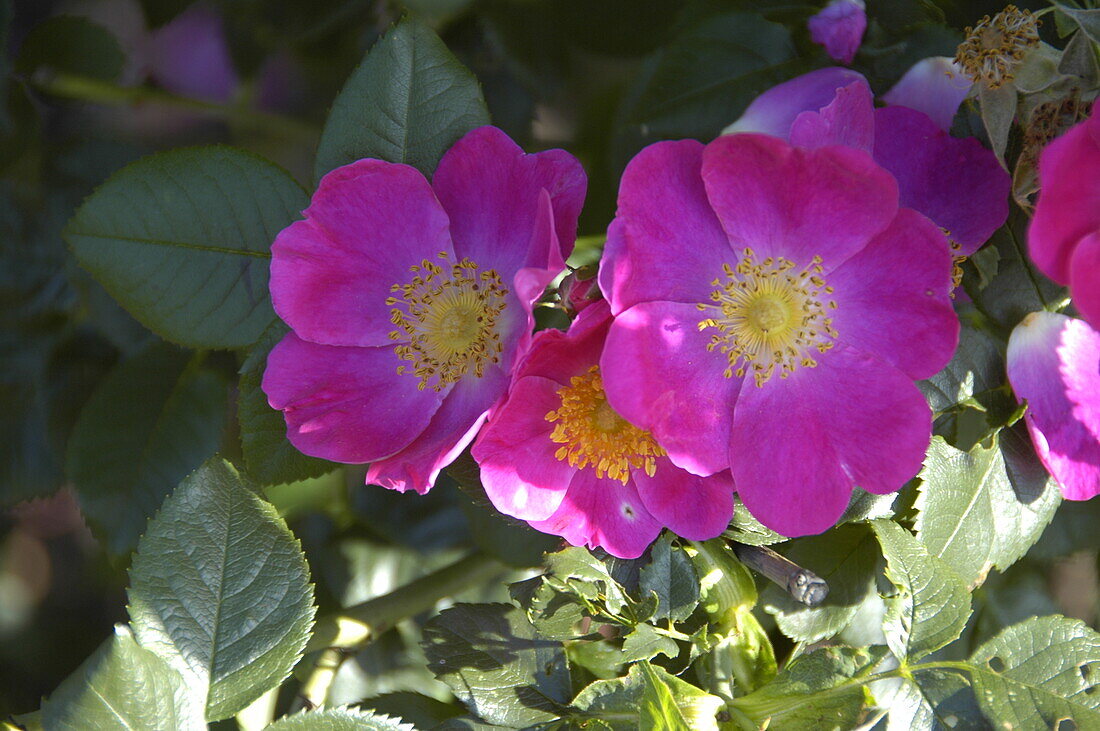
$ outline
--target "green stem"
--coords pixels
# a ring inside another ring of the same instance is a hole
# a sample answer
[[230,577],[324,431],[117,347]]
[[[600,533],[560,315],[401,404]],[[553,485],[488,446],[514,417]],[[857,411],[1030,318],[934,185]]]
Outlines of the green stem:
[[311,138],[318,134],[313,126],[292,118],[255,109],[239,104],[223,104],[180,96],[160,90],[142,86],[123,86],[88,77],[62,73],[43,78],[35,78],[32,82],[37,89],[48,94],[70,99],[111,106],[129,106],[140,103],[157,104],[204,113],[223,118],[243,127],[268,131],[281,136]]

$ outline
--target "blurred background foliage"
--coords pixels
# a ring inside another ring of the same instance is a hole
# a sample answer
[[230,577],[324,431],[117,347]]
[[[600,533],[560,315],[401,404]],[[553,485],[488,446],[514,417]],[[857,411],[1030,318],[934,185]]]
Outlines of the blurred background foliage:
[[[114,623],[125,620],[126,557],[161,498],[216,450],[239,463],[242,453],[237,418],[240,356],[230,351],[193,354],[161,341],[129,316],[74,260],[60,232],[78,204],[111,173],[149,151],[222,141],[273,159],[308,189],[321,128],[333,99],[372,43],[406,12],[434,26],[453,53],[477,75],[495,124],[530,150],[562,146],[582,159],[591,181],[579,235],[598,245],[613,214],[618,175],[632,154],[657,139],[714,136],[756,95],[777,82],[831,62],[809,39],[804,22],[820,5],[777,0],[409,0],[403,3],[362,0],[204,0],[203,9],[221,19],[230,55],[221,85],[189,87],[157,64],[158,32],[193,8],[188,0],[0,0],[0,717],[30,710],[108,636]],[[521,578],[558,541],[497,519],[448,476],[425,498],[363,487],[363,469],[314,464],[302,468],[314,478],[265,490],[305,546],[322,611],[384,594],[475,549],[501,560],[501,577]],[[1003,627],[1032,615],[1060,612],[1096,625],[1100,506],[1093,502],[1063,505],[1037,547],[1003,575],[995,573],[975,594],[976,611],[957,651],[964,655]],[[1003,6],[995,0],[868,0],[869,29],[855,65],[881,93],[921,57],[953,54],[965,26]],[[425,667],[418,621],[402,622],[343,666],[332,693],[337,703],[395,693],[374,706],[400,712],[403,690],[451,698]],[[130,427],[132,461],[96,490],[81,489],[82,467],[91,459],[80,431],[108,440],[121,421]],[[988,416],[977,408],[962,408],[943,416],[936,429],[962,449]],[[456,599],[470,601],[508,600],[503,582],[495,581]],[[80,414],[95,401],[134,405],[104,419]],[[165,448],[148,434],[182,433]],[[791,645],[771,623],[777,654]],[[859,615],[845,635],[860,642]],[[461,709],[440,704],[441,717]]]

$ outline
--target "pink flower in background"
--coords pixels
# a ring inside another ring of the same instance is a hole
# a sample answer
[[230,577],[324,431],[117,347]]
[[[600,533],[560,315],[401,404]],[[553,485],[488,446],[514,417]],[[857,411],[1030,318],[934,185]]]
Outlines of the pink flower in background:
[[1040,193],[1028,234],[1030,255],[1040,270],[1056,282],[1069,286],[1074,303],[1080,313],[1095,327],[1100,327],[1100,116],[1094,112],[1090,118],[1078,124],[1048,145],[1041,154],[1039,167]]
[[1058,483],[1065,498],[1072,500],[1086,500],[1100,493],[1100,334],[1083,321],[1050,312],[1037,312],[1029,315],[1015,328],[1010,338],[1007,355],[1008,377],[1019,399],[1028,401],[1024,418],[1040,460]]
[[231,100],[236,93],[240,82],[231,57],[221,15],[213,8],[201,3],[192,5],[169,22],[151,33],[148,43],[148,56],[151,75],[161,87],[179,95],[223,103]]
[[688,539],[703,540],[718,536],[730,522],[733,509],[733,483],[726,471],[706,478],[693,475],[675,466],[650,434],[628,423],[609,406],[604,395],[605,382],[598,362],[611,319],[607,302],[597,301],[583,309],[567,333],[549,329],[538,334],[529,353],[517,371],[507,401],[494,411],[471,452],[481,467],[481,478],[488,495],[499,511],[526,521],[540,531],[562,536],[575,545],[598,546],[621,558],[637,558],[665,526]]
[[836,61],[848,64],[852,62],[857,52],[868,23],[863,0],[833,0],[825,8],[810,18],[807,24],[813,41],[818,44],[824,46],[829,56]]
[[[923,86],[913,85],[894,94],[891,106],[875,109],[869,85],[859,73],[847,69],[831,68],[812,72],[774,87],[757,98],[736,122],[723,132],[761,132],[787,139],[800,147],[817,147],[839,144],[870,152],[877,163],[890,172],[898,183],[901,205],[915,209],[947,231],[955,256],[966,257],[978,249],[1006,221],[1011,180],[994,155],[973,138],[961,139],[953,138],[925,113],[904,105],[907,100],[926,109],[930,102]],[[947,117],[945,105],[937,114]]]
[[790,536],[820,532],[833,525],[846,507],[853,485],[878,494],[896,491],[919,471],[931,433],[931,412],[913,380],[930,377],[948,363],[957,343],[959,326],[951,304],[951,257],[938,226],[915,211],[899,207],[897,182],[864,151],[837,146],[801,150],[776,137],[754,134],[724,135],[705,147],[694,141],[662,142],[644,149],[628,166],[621,181],[617,216],[610,228],[599,280],[614,317],[600,365],[609,404],[622,416],[652,433],[673,463],[696,475],[709,475],[729,469],[746,508],[766,526]]
[[564,267],[564,258],[571,251],[587,182],[577,159],[559,149],[526,156],[501,130],[484,126],[465,135],[442,158],[430,184],[414,167],[367,159],[333,170],[322,179],[304,218],[281,232],[272,246],[271,291],[275,311],[293,329],[270,354],[262,385],[273,407],[284,411],[290,442],[306,454],[346,463],[372,462],[366,480],[399,490],[428,491],[441,470],[470,443],[491,407],[506,393],[513,365],[530,344],[533,302]]
[[922,60],[913,65],[893,87],[880,98],[890,106],[904,106],[924,113],[944,132],[950,131],[957,110],[970,92],[973,83],[952,58],[944,57],[931,57]]

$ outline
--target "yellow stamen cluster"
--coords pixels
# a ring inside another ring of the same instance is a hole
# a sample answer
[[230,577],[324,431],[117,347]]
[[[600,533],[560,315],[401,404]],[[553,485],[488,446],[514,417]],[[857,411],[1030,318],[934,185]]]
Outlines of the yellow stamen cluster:
[[712,281],[711,302],[697,304],[699,311],[710,314],[698,323],[699,331],[717,329],[707,346],[708,351],[716,350],[728,356],[728,366],[723,373],[725,377],[752,375],[759,388],[777,372],[781,378],[787,378],[798,366],[813,367],[817,365],[813,352],[824,353],[833,347],[838,334],[826,312],[837,308],[834,300],[825,301],[824,296],[834,293],[821,275],[823,270],[821,257],[814,257],[810,264],[799,270],[794,262],[783,257],[768,257],[757,263],[753,249],[745,248],[736,267],[723,264],[724,276]]
[[449,265],[447,252],[440,252],[441,264],[425,259],[409,268],[414,275],[409,283],[391,285],[390,291],[398,295],[387,298],[386,304],[391,307],[391,322],[398,328],[389,333],[389,339],[403,342],[394,348],[397,357],[410,363],[397,366],[398,374],[411,373],[420,379],[419,389],[431,388],[438,391],[460,379],[472,370],[477,377],[482,377],[487,364],[499,362],[503,347],[497,329],[497,322],[506,305],[505,298],[508,292],[496,271],[491,269],[479,273],[477,264],[466,258]]
[[974,81],[995,89],[1013,80],[1016,69],[1027,53],[1039,43],[1038,27],[1040,22],[1031,11],[1019,9],[1012,4],[991,18],[987,15],[978,22],[976,26],[966,28],[966,39],[958,46],[955,60]]
[[616,413],[607,402],[598,366],[592,366],[584,375],[572,377],[569,385],[556,391],[562,402],[559,408],[546,414],[546,420],[555,424],[551,437],[552,442],[563,445],[554,453],[557,459],[579,468],[594,467],[598,478],[606,477],[627,483],[632,469],[642,469],[651,477],[655,474],[657,458],[667,454],[657,444],[650,433],[631,424]]
[[[968,258],[958,253],[961,249],[961,245],[951,237],[951,233],[947,228],[939,227],[947,239],[952,253],[952,290],[956,289],[961,283],[964,273],[961,265]],[[954,290],[950,296],[954,298]]]

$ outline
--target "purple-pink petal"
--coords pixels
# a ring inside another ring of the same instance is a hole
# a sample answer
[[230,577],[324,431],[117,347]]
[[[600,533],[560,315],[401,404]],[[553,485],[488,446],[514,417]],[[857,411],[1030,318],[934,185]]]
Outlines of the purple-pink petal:
[[834,289],[838,308],[832,315],[840,342],[883,359],[913,379],[923,379],[934,375],[950,361],[958,342],[959,323],[951,302],[951,257],[941,231],[925,217],[909,209],[901,209],[889,228],[877,236],[868,246],[830,274],[827,281]]
[[[465,135],[442,158],[433,176],[433,188],[449,217],[456,256],[469,258],[484,268],[495,268],[507,281],[522,267],[547,267],[548,262],[561,261],[571,253],[576,236],[576,223],[585,195],[587,182],[584,172],[576,158],[561,149],[526,155],[506,134],[494,127],[481,127]],[[549,194],[555,238],[540,230],[540,193],[543,189]]]
[[645,148],[627,165],[620,182],[617,217],[608,230],[608,239],[599,274],[600,286],[616,314],[637,303],[656,300],[702,302],[710,293],[709,283],[732,254],[729,242],[707,198],[701,176],[703,145],[695,140],[656,143]]
[[942,130],[949,131],[959,106],[969,93],[973,83],[950,57],[930,57],[917,62],[905,74],[889,91],[882,95],[882,100],[892,106],[903,106],[923,112]]
[[1008,377],[1018,397],[1027,401],[1025,421],[1040,459],[1059,485],[1065,498],[1072,500],[1086,500],[1100,493],[1100,334],[1084,322],[1055,313],[1039,312],[1030,314],[1013,332],[1008,346],[1007,365]]
[[1083,238],[1100,230],[1100,114],[1094,112],[1090,118],[1078,124],[1048,145],[1040,156],[1040,191],[1034,217],[1029,228],[1029,252],[1039,269],[1057,283],[1068,284],[1071,278],[1070,262],[1074,248]]
[[412,167],[366,159],[334,170],[323,178],[303,219],[280,232],[272,246],[271,295],[275,311],[302,338],[327,345],[374,346],[393,344],[387,335],[396,328],[389,322],[392,306],[385,304],[393,284],[405,284],[414,276],[409,267],[426,258],[438,264],[440,251],[454,258],[448,234],[448,220],[424,177]]
[[701,316],[694,304],[651,302],[636,305],[617,316],[611,326],[600,362],[608,403],[627,420],[650,432],[676,465],[694,474],[709,475],[729,468],[725,449],[730,437],[731,405],[741,387],[741,378],[723,378],[726,356],[705,350],[711,336],[698,329]]
[[758,132],[788,139],[792,124],[801,113],[807,111],[817,111],[831,103],[835,97],[837,90],[857,81],[865,81],[864,77],[856,71],[839,67],[831,67],[810,72],[773,87],[756,98],[738,120],[723,130],[723,134],[745,132]]
[[1095,327],[1100,327],[1100,229],[1080,240],[1074,250],[1070,265],[1071,274],[1070,281],[1070,289],[1074,304],[1083,317]]
[[730,523],[733,513],[734,484],[728,470],[706,477],[700,477],[678,468],[667,458],[659,458],[655,474],[652,478],[642,470],[634,470],[633,477],[635,487],[649,513],[659,522],[680,536],[692,540],[707,540],[720,534]]
[[703,160],[703,178],[709,200],[735,248],[750,247],[758,258],[783,256],[804,267],[817,255],[823,258],[826,273],[860,250],[892,221],[898,207],[898,187],[892,176],[876,164],[867,153],[839,146],[808,150],[798,149],[775,137],[751,134],[722,135],[705,149]]
[[951,137],[922,112],[899,106],[875,109],[875,134],[874,159],[897,178],[901,205],[915,209],[949,231],[949,237],[959,245],[957,255],[970,256],[1007,220],[1011,179],[992,153],[973,138],[960,139]]
[[796,536],[819,533],[835,524],[847,505],[853,485],[880,495],[898,490],[919,471],[931,434],[931,413],[927,403],[909,377],[877,358],[842,345],[819,357],[817,367],[799,369],[785,381],[774,379],[761,387],[743,387],[736,404],[729,458],[738,493],[749,511],[766,526],[785,535]]
[[810,18],[807,23],[813,41],[825,47],[827,53],[834,60],[850,65],[856,54],[867,26],[867,21],[864,3],[860,0],[833,0],[825,8]]
[[875,125],[873,95],[866,81],[859,79],[837,90],[834,100],[819,110],[804,111],[795,119],[790,132],[790,142],[797,147],[813,148],[831,145],[842,145],[871,153],[874,145]]
[[200,2],[192,5],[166,25],[154,31],[148,45],[151,76],[166,90],[185,96],[217,102],[229,102],[237,92],[239,81],[229,50],[221,16],[212,7]]
[[288,438],[296,448],[306,454],[338,462],[361,463],[385,457],[407,446],[424,429],[446,395],[429,389],[418,390],[414,379],[396,374],[398,360],[391,347],[345,347],[314,344],[289,333],[269,354],[262,385],[271,406],[284,412]]
[[602,548],[619,558],[632,559],[640,556],[661,531],[662,526],[646,509],[633,484],[607,478],[597,478],[594,470],[579,470],[574,476],[561,504],[552,516],[543,521],[530,521],[530,525],[540,531],[562,536],[573,545]]

